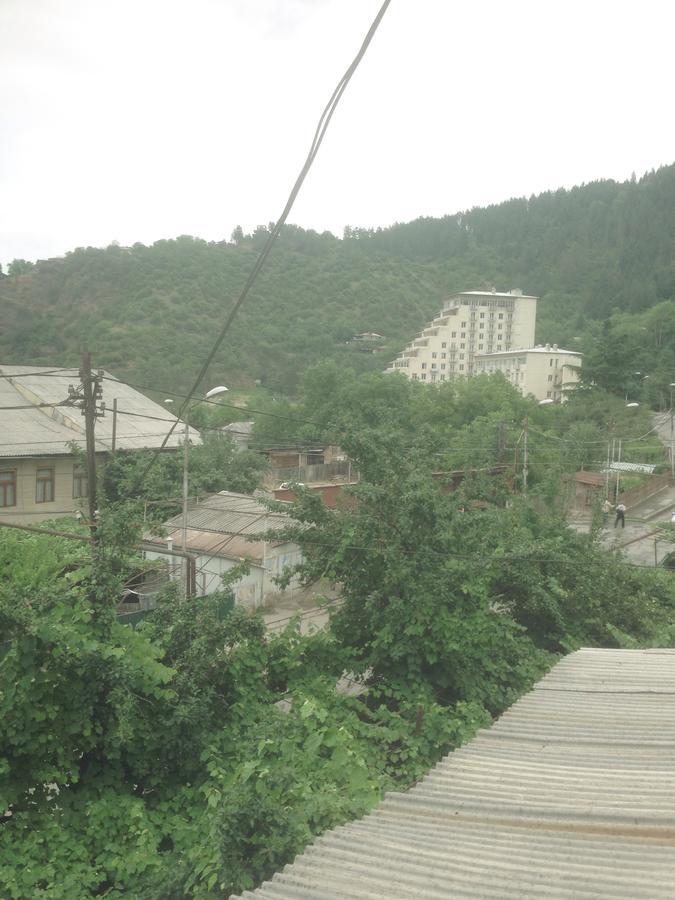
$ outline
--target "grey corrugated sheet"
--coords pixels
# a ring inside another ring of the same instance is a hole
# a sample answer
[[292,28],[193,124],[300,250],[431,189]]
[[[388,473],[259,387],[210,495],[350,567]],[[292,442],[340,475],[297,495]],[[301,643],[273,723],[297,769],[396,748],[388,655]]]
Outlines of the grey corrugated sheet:
[[[60,407],[55,406],[68,398],[68,385],[78,386],[79,376],[77,369],[55,369],[46,367],[14,366],[1,365],[0,374],[7,376],[0,378],[0,407],[20,407],[31,403],[56,405],[41,408],[4,410],[0,411],[1,434],[0,457],[9,457],[70,454],[69,442],[74,442],[81,447],[85,447],[84,420],[78,408]],[[101,452],[110,451],[112,444],[113,400],[118,399],[116,446],[120,449],[154,448],[160,446],[175,416],[134,389],[122,383],[106,373],[103,383],[103,398],[107,407],[105,416],[96,421],[96,449]],[[184,434],[181,423],[166,443],[169,448],[177,448],[182,442]],[[193,443],[200,443],[199,433],[190,428],[190,438]]]
[[[187,521],[188,529],[250,536],[259,535],[271,529],[280,528],[289,523],[288,515],[271,511],[253,496],[234,492],[224,491],[210,495],[202,500],[189,503]],[[182,527],[182,513],[164,523],[164,527],[169,529]]]
[[453,898],[672,898],[675,894],[675,650],[584,650],[568,655],[489,729],[483,730],[470,743],[448,755],[420,783],[404,794],[389,793],[375,810],[362,819],[328,832],[258,890],[240,895],[251,900],[310,899],[314,900],[385,900]]
[[[253,496],[229,491],[222,491],[188,504],[186,550],[231,558],[249,557],[255,560],[263,560],[265,556],[265,542],[253,541],[252,538],[262,536],[266,531],[280,528],[291,523],[289,517],[283,512],[272,512]],[[167,534],[160,539],[149,534],[146,539],[148,543],[165,545],[169,538],[175,546],[181,546],[183,517],[181,513],[162,524]],[[266,542],[268,546],[276,546],[275,542]]]

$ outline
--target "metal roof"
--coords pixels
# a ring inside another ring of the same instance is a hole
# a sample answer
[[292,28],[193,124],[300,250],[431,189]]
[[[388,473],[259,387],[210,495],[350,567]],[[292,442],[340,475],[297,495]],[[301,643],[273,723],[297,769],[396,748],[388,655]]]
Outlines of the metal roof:
[[[14,409],[0,409],[0,457],[70,455],[70,442],[85,448],[84,419],[78,408],[58,406],[68,397],[68,387],[79,383],[78,369],[58,369],[43,367],[0,365],[0,380],[0,407],[14,407]],[[96,422],[96,451],[105,452],[112,450],[113,400],[118,400],[116,443],[117,449],[159,448],[175,417],[166,409],[105,372],[103,384],[103,399],[106,404],[106,414]],[[182,425],[173,432],[166,446],[171,449],[180,446],[185,435]],[[199,432],[190,428],[190,441],[200,443]]]
[[[262,535],[269,530],[281,528],[291,522],[286,512],[271,512],[264,504],[251,495],[222,491],[198,501],[192,501],[188,504],[186,545],[188,550],[232,558],[249,557],[260,560],[264,558],[264,541],[251,539]],[[179,546],[182,539],[182,527],[183,519],[181,513],[163,523],[169,539]],[[146,542],[166,545],[167,538],[151,537]],[[277,546],[275,542],[267,541],[268,546]]]
[[261,900],[366,900],[481,898],[672,898],[675,884],[675,650],[615,650],[587,649],[568,655],[493,725],[444,759],[408,793],[388,793],[382,803],[366,817],[328,832],[256,891],[245,891],[240,897]]

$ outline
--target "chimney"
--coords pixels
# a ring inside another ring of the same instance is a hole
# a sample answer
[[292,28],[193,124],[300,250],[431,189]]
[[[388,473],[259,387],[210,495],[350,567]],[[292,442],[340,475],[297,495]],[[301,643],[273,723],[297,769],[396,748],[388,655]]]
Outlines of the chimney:
[[522,289],[518,288],[513,288],[510,290],[510,294],[514,296],[523,296],[523,294]]
[[550,351],[551,350],[551,346],[550,343],[546,343],[545,347],[546,351]]
[[553,349],[554,351],[558,351],[559,348],[557,344],[555,342],[553,345]]

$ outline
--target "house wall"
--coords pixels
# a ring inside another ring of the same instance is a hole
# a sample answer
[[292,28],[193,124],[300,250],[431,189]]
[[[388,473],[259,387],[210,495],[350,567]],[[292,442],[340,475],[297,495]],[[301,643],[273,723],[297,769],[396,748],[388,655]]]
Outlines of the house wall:
[[[285,593],[271,579],[282,574],[284,568],[294,565],[301,560],[301,552],[295,544],[287,543],[274,547],[270,547],[265,560],[265,566],[251,563],[249,572],[238,580],[233,587],[236,605],[249,610],[273,604]],[[196,589],[198,595],[206,595],[214,593],[222,589],[222,577],[239,564],[240,560],[221,556],[201,554],[196,557]],[[176,574],[171,577],[180,580],[182,558],[178,557],[170,557],[146,549],[145,555],[147,559],[170,560],[171,568]],[[294,588],[298,586],[299,581],[296,576],[289,587]]]
[[[20,524],[31,524],[47,519],[73,515],[79,511],[84,511],[87,506],[87,498],[73,498],[73,470],[78,464],[72,456],[63,455],[51,457],[0,459],[0,471],[11,470],[16,471],[16,506],[0,507],[0,520]],[[36,476],[38,468],[50,468],[54,470],[54,500],[46,502],[36,502]]]

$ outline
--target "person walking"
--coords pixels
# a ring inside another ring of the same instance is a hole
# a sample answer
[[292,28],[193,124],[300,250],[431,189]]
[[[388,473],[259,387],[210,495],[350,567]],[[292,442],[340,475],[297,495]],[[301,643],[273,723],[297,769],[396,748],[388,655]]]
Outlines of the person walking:
[[612,511],[613,507],[609,499],[605,499],[602,505],[603,523],[603,527],[607,527],[610,512]]
[[625,527],[625,517],[626,507],[622,502],[615,507],[616,511],[616,517],[614,525],[614,528],[616,528],[620,521],[622,529]]

